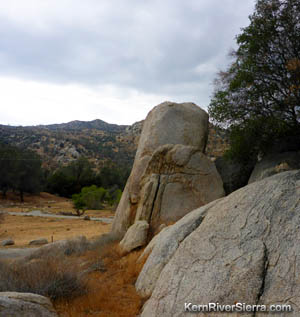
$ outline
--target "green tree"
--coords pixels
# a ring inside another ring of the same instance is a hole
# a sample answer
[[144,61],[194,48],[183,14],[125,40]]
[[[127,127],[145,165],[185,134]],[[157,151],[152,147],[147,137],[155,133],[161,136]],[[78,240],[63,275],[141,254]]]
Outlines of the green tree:
[[20,194],[20,199],[22,202],[24,201],[23,196],[24,192],[31,193],[38,193],[40,190],[42,174],[41,162],[40,158],[37,154],[33,152],[28,150],[19,151],[18,155],[16,159],[17,163],[17,169],[16,173],[17,173],[15,180],[14,188],[18,190]]
[[16,181],[17,173],[17,163],[16,158],[18,153],[17,149],[11,146],[1,143],[0,144],[0,190],[1,190],[4,197],[6,197],[6,193],[8,190],[13,188]]
[[238,49],[232,53],[233,61],[227,70],[219,73],[215,83],[216,88],[209,106],[209,113],[215,122],[230,128],[231,136],[231,151],[241,157],[254,155],[259,151],[263,151],[276,140],[287,135],[298,134],[300,129],[300,2],[296,0],[258,0],[254,12],[250,17],[250,25],[242,30],[241,34],[237,36]]
[[32,151],[20,149],[9,145],[0,144],[0,189],[4,196],[9,189],[18,190],[20,194],[20,198],[23,203],[23,196],[24,192],[33,193],[40,191],[41,180],[42,174],[41,161],[39,156]]
[[128,168],[122,167],[118,167],[113,164],[109,164],[111,165],[105,165],[101,170],[98,176],[98,178],[102,180],[101,181],[102,186],[106,188],[110,188],[116,185],[118,187],[122,189],[124,189],[128,176],[129,178],[130,171]]
[[52,193],[58,194],[65,197],[70,197],[72,194],[81,192],[82,187],[92,185],[95,181],[95,177],[92,164],[86,158],[82,157],[77,160],[64,167],[62,167],[49,176],[47,182],[47,190]]
[[72,195],[72,199],[75,207],[78,212],[78,210],[91,209],[101,209],[102,207],[102,203],[105,201],[109,200],[108,191],[101,187],[97,187],[96,185],[94,185],[87,187],[83,187],[80,193]]

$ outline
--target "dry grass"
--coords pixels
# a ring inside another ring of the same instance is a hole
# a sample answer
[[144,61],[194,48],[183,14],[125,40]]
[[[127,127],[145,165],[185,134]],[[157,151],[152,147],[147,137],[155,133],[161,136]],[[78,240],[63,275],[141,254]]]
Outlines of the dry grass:
[[5,291],[26,292],[38,294],[49,297],[53,300],[60,298],[69,298],[80,295],[86,291],[86,286],[87,286],[85,278],[81,271],[80,265],[73,260],[52,258],[49,257],[44,259],[34,260],[28,262],[12,261],[0,261],[0,292]]
[[[131,253],[124,257],[121,256],[116,242],[101,252],[101,258],[106,268],[106,272],[92,272],[89,276],[87,284],[87,293],[72,300],[56,300],[55,307],[61,316],[76,317],[82,316],[117,317],[130,317],[138,315],[144,301],[136,292],[134,284],[144,263],[136,262],[142,251],[136,251]],[[99,257],[99,252],[92,251],[86,254],[86,259],[94,259]]]
[[[14,246],[4,247],[7,248],[22,248],[28,246],[29,241],[40,238],[45,238],[49,241],[55,241],[73,238],[77,236],[83,235],[90,239],[110,231],[111,225],[103,222],[93,221],[85,221],[82,219],[69,219],[49,218],[26,216],[13,216],[6,213],[4,221],[0,219],[0,240],[8,238],[12,238],[15,242]],[[75,212],[71,200],[42,192],[38,195],[33,195],[25,194],[25,203],[20,203],[17,193],[8,192],[6,200],[0,194],[0,210],[7,212],[25,212],[38,209],[42,211],[54,214],[58,214],[62,211],[67,212]],[[112,218],[114,214],[110,211],[106,210],[87,210],[85,214],[91,217],[105,217]]]
[[[8,238],[12,238],[15,242],[15,245],[11,248],[22,248],[28,246],[29,241],[43,237],[49,241],[56,241],[66,239],[71,239],[77,236],[83,235],[90,239],[110,231],[111,225],[96,221],[85,221],[81,219],[61,219],[26,216],[14,216],[6,214],[3,222],[0,226],[0,240]],[[12,247],[4,247],[8,249]]]
[[[61,197],[44,192],[42,192],[39,194],[24,194],[24,201],[22,204],[17,193],[8,192],[6,198],[3,198],[0,194],[0,207],[6,211],[21,212],[26,212],[31,210],[38,209],[44,212],[56,214],[60,214],[62,212],[67,212],[76,214],[76,211],[73,205],[72,200],[67,198]],[[104,209],[106,210],[86,210],[84,215],[88,215],[91,217],[113,217],[114,213],[112,210]]]

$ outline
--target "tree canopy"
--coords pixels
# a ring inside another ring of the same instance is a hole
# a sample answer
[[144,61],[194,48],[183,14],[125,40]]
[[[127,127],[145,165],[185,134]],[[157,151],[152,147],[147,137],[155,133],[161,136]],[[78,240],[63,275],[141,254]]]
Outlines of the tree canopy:
[[258,0],[254,12],[250,17],[250,25],[242,30],[242,33],[237,36],[238,49],[232,53],[233,61],[226,71],[220,72],[215,82],[215,91],[209,107],[209,114],[216,123],[230,128],[231,134],[232,147],[239,148],[237,151],[262,150],[275,139],[295,133],[299,133],[300,126],[300,0]]
[[41,161],[39,156],[35,153],[31,151],[17,148],[12,146],[0,143],[0,189],[4,196],[9,189],[18,190],[20,194],[21,201],[23,201],[23,193],[25,192],[32,193],[39,192],[41,183],[42,175]]
[[130,172],[127,168],[113,165],[113,164],[104,166],[99,172],[95,172],[94,166],[89,162],[87,158],[81,157],[67,165],[60,168],[49,175],[46,182],[46,190],[51,193],[66,197],[70,197],[74,194],[79,193],[83,187],[87,187],[93,185],[114,191],[118,188],[122,191],[124,187]]

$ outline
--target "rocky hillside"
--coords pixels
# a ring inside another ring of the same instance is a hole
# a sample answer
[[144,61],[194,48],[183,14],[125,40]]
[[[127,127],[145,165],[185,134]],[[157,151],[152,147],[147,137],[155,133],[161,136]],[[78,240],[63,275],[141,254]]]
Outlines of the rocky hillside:
[[[44,167],[55,168],[68,163],[82,155],[87,157],[98,166],[102,166],[105,162],[110,161],[123,166],[131,167],[133,162],[136,150],[143,124],[143,121],[137,122],[130,126],[111,124],[105,122],[99,119],[87,122],[78,120],[67,123],[24,127],[20,126],[12,126],[0,125],[0,141],[5,143],[35,151],[42,157]],[[212,158],[222,155],[227,144],[225,132],[211,125],[207,148],[207,155]]]

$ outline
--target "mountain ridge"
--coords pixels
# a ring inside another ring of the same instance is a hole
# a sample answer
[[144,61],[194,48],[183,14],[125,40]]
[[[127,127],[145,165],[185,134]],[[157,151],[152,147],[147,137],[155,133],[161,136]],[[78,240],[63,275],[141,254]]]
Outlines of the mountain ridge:
[[[65,123],[45,125],[27,126],[20,126],[0,125],[0,141],[17,147],[29,149],[40,155],[43,162],[43,166],[50,169],[54,169],[67,164],[75,160],[81,156],[87,157],[96,167],[100,168],[107,163],[113,162],[115,164],[126,167],[131,168],[135,155],[144,120],[136,122],[131,125],[123,125],[111,124],[99,119],[88,121],[75,120]],[[212,159],[223,154],[228,142],[225,131],[210,124],[209,135],[206,150],[206,154]]]

